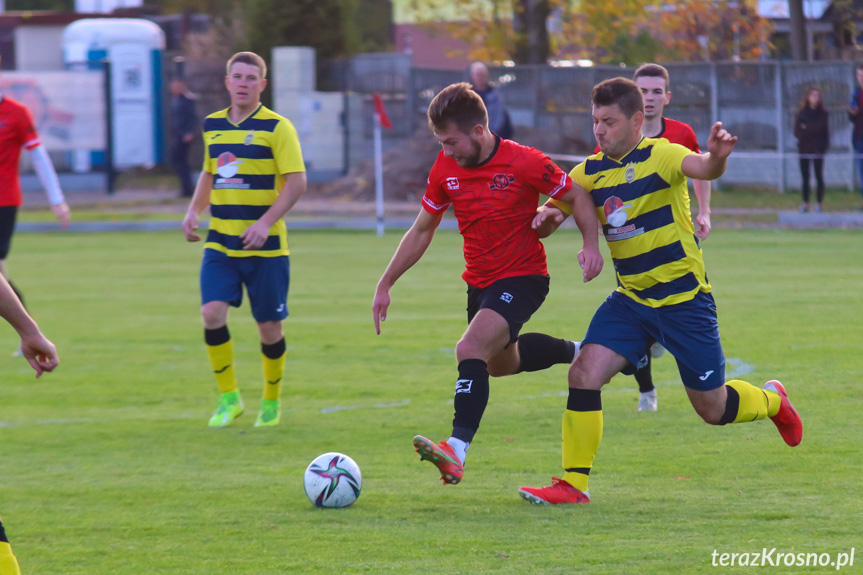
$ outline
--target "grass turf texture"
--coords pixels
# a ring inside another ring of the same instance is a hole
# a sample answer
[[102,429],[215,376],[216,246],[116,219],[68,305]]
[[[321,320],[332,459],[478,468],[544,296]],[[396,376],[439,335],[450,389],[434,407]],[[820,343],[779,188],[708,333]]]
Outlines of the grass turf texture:
[[[861,552],[860,360],[863,269],[859,257],[861,231],[716,230],[704,245],[708,272],[715,289],[726,356],[751,364],[755,371],[742,377],[758,385],[773,377],[783,381],[805,421],[803,445],[788,449],[770,421],[717,428],[702,423],[688,403],[669,355],[654,361],[660,408],[657,413],[638,413],[635,380],[619,375],[603,391],[605,432],[591,479],[591,505],[560,508],[531,506],[517,496],[519,485],[543,485],[560,472],[560,421],[565,404],[566,367],[492,381],[491,399],[460,485],[442,487],[435,469],[412,452],[411,439],[418,432],[439,441],[449,434],[456,373],[452,350],[466,323],[460,237],[440,231],[425,257],[398,282],[382,336],[374,336],[370,310],[374,287],[401,234],[291,231],[293,273],[287,325],[288,359],[281,426],[270,429],[252,428],[262,385],[259,344],[247,302],[229,317],[247,412],[228,430],[207,429],[206,421],[216,404],[216,387],[207,362],[198,312],[197,272],[201,245],[186,244],[178,233],[18,234],[8,265],[36,318],[60,351],[62,367],[38,381],[20,358],[8,357],[18,344],[9,325],[0,325],[0,512],[25,574],[116,574],[443,573],[749,573],[752,567],[712,568],[712,552],[843,552],[858,548],[853,572],[860,570]],[[614,285],[610,262],[597,280],[583,285],[575,258],[579,234],[564,230],[546,241],[552,277],[551,296],[526,328],[580,340],[593,312]],[[360,464],[365,484],[358,503],[345,510],[316,510],[303,495],[302,473],[313,457],[330,450],[345,452]],[[814,573],[833,568],[782,567],[776,573]]]

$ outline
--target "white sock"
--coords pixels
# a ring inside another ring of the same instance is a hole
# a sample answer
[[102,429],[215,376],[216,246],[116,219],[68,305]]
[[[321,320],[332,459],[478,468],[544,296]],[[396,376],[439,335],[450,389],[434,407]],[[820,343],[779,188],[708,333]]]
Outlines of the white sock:
[[574,361],[579,352],[581,346],[581,342],[577,341],[571,341],[574,345],[574,352],[573,356],[572,361]]
[[463,466],[466,458],[466,453],[470,444],[454,437],[450,437],[446,442],[450,445],[456,455],[459,459]]

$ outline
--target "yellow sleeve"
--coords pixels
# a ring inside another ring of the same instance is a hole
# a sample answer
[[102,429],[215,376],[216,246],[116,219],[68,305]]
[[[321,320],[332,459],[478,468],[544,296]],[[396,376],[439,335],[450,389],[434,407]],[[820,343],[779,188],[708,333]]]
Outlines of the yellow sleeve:
[[[589,192],[590,188],[588,187],[591,182],[586,177],[584,172],[585,166],[584,161],[572,169],[569,175],[573,181],[573,182]],[[568,216],[573,214],[571,206],[567,203],[552,199],[548,203],[555,206]]]
[[274,132],[274,137],[273,154],[277,169],[279,174],[306,172],[299,140],[296,130],[292,123],[289,120],[285,119],[279,122]]
[[215,173],[210,169],[211,159],[209,153],[209,148],[207,140],[207,131],[202,133],[204,155],[203,156],[203,164],[202,171],[208,173]]
[[657,147],[661,152],[660,168],[658,171],[662,176],[668,175],[668,177],[685,178],[681,169],[683,159],[694,152],[682,145],[674,143],[666,143],[668,140],[663,140],[664,145]]

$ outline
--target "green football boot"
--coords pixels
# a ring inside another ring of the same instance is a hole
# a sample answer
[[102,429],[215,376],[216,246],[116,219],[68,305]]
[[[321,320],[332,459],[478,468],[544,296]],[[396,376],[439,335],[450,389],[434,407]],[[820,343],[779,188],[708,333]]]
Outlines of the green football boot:
[[222,393],[219,399],[219,403],[216,411],[211,417],[207,426],[218,428],[229,426],[237,418],[243,413],[244,409],[243,402],[238,390],[233,392]]
[[280,400],[272,400],[262,399],[260,410],[254,425],[256,427],[274,426],[279,424],[280,418]]

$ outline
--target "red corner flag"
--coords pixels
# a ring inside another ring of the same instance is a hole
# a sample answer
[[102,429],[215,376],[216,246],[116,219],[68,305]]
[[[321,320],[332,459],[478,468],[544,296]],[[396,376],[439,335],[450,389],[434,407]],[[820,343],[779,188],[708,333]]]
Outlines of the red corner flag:
[[380,124],[385,128],[390,129],[394,128],[387,114],[382,101],[381,97],[379,93],[374,93],[373,97],[374,99],[375,111],[378,117]]

